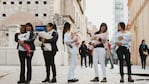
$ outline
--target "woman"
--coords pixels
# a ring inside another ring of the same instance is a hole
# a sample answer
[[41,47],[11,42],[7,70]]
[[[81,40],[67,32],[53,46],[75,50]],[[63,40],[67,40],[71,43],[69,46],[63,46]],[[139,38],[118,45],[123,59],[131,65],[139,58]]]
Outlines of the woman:
[[[15,41],[19,43],[18,48],[18,52],[21,66],[20,77],[20,81],[19,79],[18,84],[21,83],[28,83],[26,84],[30,83],[31,79],[32,71],[31,61],[34,53],[35,47],[34,42],[35,38],[35,34],[33,32],[33,27],[31,23],[27,23],[25,26],[25,31],[24,32],[26,33],[26,37],[29,39],[25,40],[19,40],[17,34],[15,36]],[[23,46],[24,43],[28,44],[30,47],[30,56],[27,55],[27,52]],[[25,78],[25,60],[27,60],[27,77],[25,81]],[[21,33],[23,33],[22,30]]]
[[120,70],[120,73],[121,77],[120,82],[124,82],[124,77],[123,66],[124,68],[123,64],[124,58],[123,60],[124,57],[122,56],[125,56],[126,64],[127,62],[127,66],[128,70],[127,68],[128,72],[128,82],[134,82],[134,81],[131,76],[131,70],[130,55],[130,49],[129,51],[130,47],[131,37],[131,33],[127,31],[125,31],[125,26],[124,22],[120,22],[118,25],[118,28],[119,32],[117,32],[116,36],[115,34],[115,45],[118,46],[117,52],[116,50],[119,60],[120,64],[119,62],[120,68],[119,66]]
[[145,69],[146,67],[146,60],[148,53],[148,47],[145,42],[145,40],[142,40],[142,41],[139,48],[140,57],[141,59],[142,69]]
[[65,43],[67,47],[68,51],[69,56],[70,54],[70,65],[68,75],[68,82],[75,82],[80,81],[78,79],[74,78],[74,71],[76,67],[77,61],[77,48],[76,41],[78,40],[74,40],[71,38],[70,27],[71,27],[70,23],[66,22],[64,25],[63,34],[63,45]]
[[[40,40],[42,43],[41,49],[42,47],[45,62],[46,70],[46,79],[41,82],[49,82],[53,83],[57,82],[56,77],[56,68],[55,63],[54,59],[55,61],[55,56],[58,50],[57,46],[56,42],[57,43],[58,38],[58,34],[56,30],[55,31],[54,27],[52,23],[48,23],[46,27],[46,31],[49,35],[50,36],[53,38],[48,39],[44,37],[40,37]],[[52,67],[52,69],[53,77],[51,81],[50,80],[50,67]],[[44,44],[48,44],[52,47],[50,48],[52,49],[46,48],[48,46]]]
[[107,31],[107,27],[106,23],[102,23],[100,26],[100,30],[96,32],[93,39],[94,39],[96,43],[93,43],[94,47],[93,54],[93,62],[95,74],[95,78],[92,80],[90,81],[94,82],[98,82],[99,80],[98,66],[98,62],[99,60],[101,65],[103,76],[103,80],[100,81],[103,82],[107,82],[106,75],[105,61],[105,57],[106,51],[104,45],[108,37]]

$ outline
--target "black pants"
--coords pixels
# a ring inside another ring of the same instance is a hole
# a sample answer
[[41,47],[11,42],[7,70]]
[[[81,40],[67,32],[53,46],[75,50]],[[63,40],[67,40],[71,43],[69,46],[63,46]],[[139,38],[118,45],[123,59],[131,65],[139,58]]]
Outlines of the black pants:
[[31,80],[32,73],[32,69],[31,62],[33,55],[34,52],[31,52],[31,56],[27,56],[27,52],[25,51],[18,51],[20,62],[21,65],[20,70],[20,81],[25,81],[25,60],[26,58],[27,64],[27,79],[26,80],[29,81]]
[[141,58],[142,69],[145,69],[146,67],[146,60],[147,56],[143,55],[140,56]]
[[129,49],[125,48],[127,47],[121,46],[120,46],[117,51],[117,53],[119,60],[120,64],[119,62],[120,68],[119,66],[120,70],[120,75],[123,76],[124,75],[123,66],[124,58],[123,60],[124,57],[122,56],[125,56],[126,64],[127,62],[127,69],[129,77],[131,74],[131,68],[130,57],[130,53]]
[[45,78],[49,79],[50,73],[50,65],[52,68],[53,77],[56,77],[56,71],[55,60],[54,62],[55,59],[54,58],[56,54],[56,52],[54,51],[43,51],[43,52],[45,63],[47,75],[47,77]]
[[93,64],[93,56],[91,55],[89,55],[89,66],[93,67],[92,66]]
[[85,65],[87,68],[86,59],[86,55],[85,54],[81,54],[81,66],[83,66],[83,60],[84,58]]

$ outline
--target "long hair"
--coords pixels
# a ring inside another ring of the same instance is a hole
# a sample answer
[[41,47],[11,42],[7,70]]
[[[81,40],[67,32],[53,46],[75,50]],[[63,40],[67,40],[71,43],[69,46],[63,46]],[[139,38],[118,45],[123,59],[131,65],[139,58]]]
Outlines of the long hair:
[[71,24],[67,22],[64,24],[63,33],[63,37],[62,35],[63,41],[63,45],[64,43],[64,35],[69,29],[70,31]]
[[106,23],[101,23],[99,31],[98,31],[94,34],[99,34],[101,31],[101,27],[105,26],[106,29],[105,29],[104,33],[108,31],[107,30],[108,28]]
[[53,30],[54,28],[57,32],[57,28],[56,24],[53,24]]
[[31,27],[31,32],[35,31],[34,30],[33,25],[30,23],[26,23],[25,28],[25,33],[26,31],[26,27]]
[[125,29],[125,23],[123,22],[119,22],[119,24],[124,31]]
[[108,32],[107,31],[108,28],[106,23],[102,23],[100,26],[100,28],[99,32],[101,32],[101,27],[105,26],[105,28],[106,28],[104,32]]

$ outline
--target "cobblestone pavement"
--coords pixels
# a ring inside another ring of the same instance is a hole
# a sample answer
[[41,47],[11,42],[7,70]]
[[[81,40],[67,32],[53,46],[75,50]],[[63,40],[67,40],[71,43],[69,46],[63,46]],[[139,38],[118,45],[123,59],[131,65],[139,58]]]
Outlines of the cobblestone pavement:
[[[19,78],[19,73],[20,71],[19,66],[5,66],[1,65],[0,68],[0,84],[17,84],[17,82]],[[94,72],[93,68],[88,68],[90,67],[84,68],[86,67],[81,68],[80,66],[77,66],[75,73],[76,72],[75,76],[79,79],[79,82],[73,83],[75,84],[103,84],[100,82],[96,82],[94,83],[89,81],[94,78]],[[31,83],[29,84],[42,84],[41,82],[44,78],[45,80],[45,67],[43,66],[33,66],[33,70]],[[117,64],[116,66],[115,64],[114,69],[109,69],[110,65],[108,65],[107,68],[107,78],[108,82],[106,83],[102,83],[105,84],[120,84],[119,81],[120,77],[119,72],[119,68]],[[68,84],[67,81],[68,66],[57,66],[57,83],[54,84]],[[125,75],[125,82],[122,84],[149,84],[149,76],[145,76],[133,75],[132,76],[135,81],[134,83],[128,83],[127,79],[127,75]],[[142,70],[140,66],[133,65],[132,68],[132,73],[135,74],[149,74],[149,67],[146,68],[146,70]],[[99,64],[100,80],[102,79],[101,68],[100,70],[100,66]],[[127,68],[125,68],[125,72],[127,72]]]

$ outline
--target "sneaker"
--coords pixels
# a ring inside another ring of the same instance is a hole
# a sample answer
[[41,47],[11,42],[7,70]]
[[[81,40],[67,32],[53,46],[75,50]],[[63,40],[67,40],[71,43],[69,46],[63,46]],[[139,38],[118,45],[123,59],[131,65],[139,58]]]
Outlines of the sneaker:
[[73,78],[75,79],[71,79],[67,81],[69,82],[78,82],[80,80]]
[[104,77],[102,81],[101,79],[101,82],[107,82],[107,79],[105,78]]
[[99,82],[99,77],[95,77],[95,78],[89,81],[93,82]]

